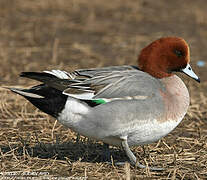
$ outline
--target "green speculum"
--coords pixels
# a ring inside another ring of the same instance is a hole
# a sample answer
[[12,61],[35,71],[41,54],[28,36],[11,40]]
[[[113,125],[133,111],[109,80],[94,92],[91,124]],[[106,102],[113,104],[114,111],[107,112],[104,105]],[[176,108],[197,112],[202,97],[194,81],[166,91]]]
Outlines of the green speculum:
[[97,104],[107,104],[105,103],[107,102],[102,99],[95,99],[97,100],[93,100],[91,101]]

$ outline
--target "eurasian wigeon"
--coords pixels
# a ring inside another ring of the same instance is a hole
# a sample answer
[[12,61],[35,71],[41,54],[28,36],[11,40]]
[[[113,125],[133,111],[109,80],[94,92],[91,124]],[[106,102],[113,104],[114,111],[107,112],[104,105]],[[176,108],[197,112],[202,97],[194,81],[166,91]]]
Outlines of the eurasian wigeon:
[[123,147],[132,165],[137,164],[139,168],[144,168],[145,166],[136,162],[136,158],[129,147],[151,143],[156,141],[167,135],[181,122],[187,111],[190,102],[188,90],[183,82],[174,72],[183,72],[200,83],[200,80],[189,65],[190,55],[188,44],[182,38],[174,37],[166,37],[154,41],[142,50],[138,59],[138,67],[134,66],[118,66],[89,69],[82,69],[71,72],[56,70],[40,72],[23,72],[20,76],[40,81],[42,84],[33,87],[29,89],[21,89],[11,88],[12,91],[23,96],[39,109],[57,119],[62,124],[84,136],[102,141],[107,144]]

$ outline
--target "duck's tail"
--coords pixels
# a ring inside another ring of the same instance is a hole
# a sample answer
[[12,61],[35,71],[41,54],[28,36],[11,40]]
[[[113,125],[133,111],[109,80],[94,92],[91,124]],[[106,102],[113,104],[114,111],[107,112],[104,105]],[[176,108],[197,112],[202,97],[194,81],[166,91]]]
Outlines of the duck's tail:
[[11,88],[7,88],[9,89],[13,92],[18,94],[22,96],[32,103],[32,104],[38,108],[42,111],[56,118],[57,118],[59,113],[63,110],[67,99],[67,96],[63,94],[62,93],[61,91],[51,87],[45,84],[41,84],[28,89]]

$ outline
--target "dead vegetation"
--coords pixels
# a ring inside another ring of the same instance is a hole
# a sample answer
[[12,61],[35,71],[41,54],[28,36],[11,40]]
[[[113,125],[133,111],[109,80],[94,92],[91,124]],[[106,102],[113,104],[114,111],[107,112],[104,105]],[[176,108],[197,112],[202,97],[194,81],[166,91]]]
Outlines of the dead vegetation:
[[[9,0],[0,2],[0,59],[1,65],[0,78],[1,86],[31,86],[36,82],[19,78],[18,74],[22,71],[39,71],[47,69],[62,69],[68,71],[77,68],[85,68],[111,65],[132,64],[136,63],[137,52],[150,41],[162,36],[182,36],[188,41],[191,47],[191,57],[195,71],[201,76],[202,84],[197,84],[185,77],[185,81],[191,93],[191,104],[188,113],[180,125],[170,134],[158,142],[142,147],[136,147],[132,149],[143,164],[167,168],[161,172],[153,172],[148,169],[137,169],[126,164],[122,166],[109,165],[102,159],[103,147],[101,142],[95,142],[83,137],[77,138],[77,134],[67,129],[52,118],[36,109],[23,98],[10,92],[6,89],[0,87],[0,178],[5,179],[4,172],[18,172],[21,177],[26,172],[40,173],[38,175],[65,177],[97,179],[205,179],[207,175],[207,100],[206,90],[207,86],[206,66],[200,68],[196,67],[196,60],[205,60],[207,56],[205,49],[207,42],[205,41],[207,24],[206,5],[199,1],[188,1],[187,5],[176,1],[164,1],[154,2],[143,0],[138,1],[130,0],[101,1],[95,0],[77,0],[69,1],[65,0],[55,1],[43,0],[29,1]],[[127,160],[125,154],[119,149],[111,146],[112,158],[113,162]],[[37,174],[32,175],[37,178]]]

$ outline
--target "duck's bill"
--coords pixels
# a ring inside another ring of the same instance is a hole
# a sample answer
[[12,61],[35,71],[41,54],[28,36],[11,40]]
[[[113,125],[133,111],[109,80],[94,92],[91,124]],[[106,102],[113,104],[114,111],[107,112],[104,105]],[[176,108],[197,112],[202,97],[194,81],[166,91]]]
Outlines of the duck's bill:
[[191,64],[187,64],[187,66],[183,69],[181,69],[181,72],[185,73],[185,74],[194,79],[198,82],[200,83],[200,79],[193,71],[190,65]]

